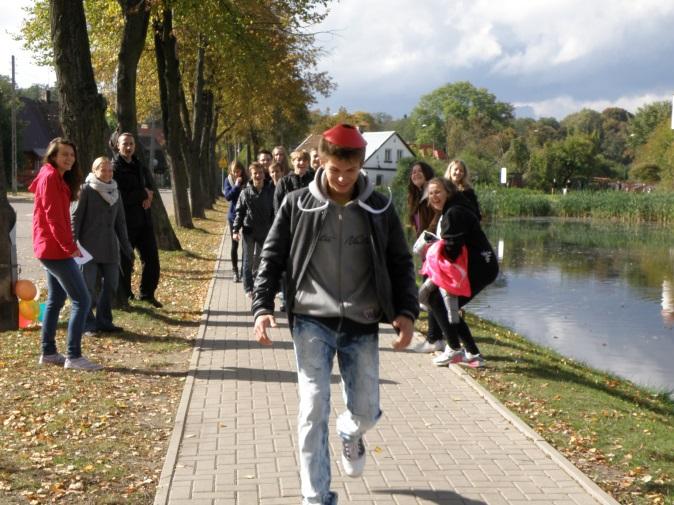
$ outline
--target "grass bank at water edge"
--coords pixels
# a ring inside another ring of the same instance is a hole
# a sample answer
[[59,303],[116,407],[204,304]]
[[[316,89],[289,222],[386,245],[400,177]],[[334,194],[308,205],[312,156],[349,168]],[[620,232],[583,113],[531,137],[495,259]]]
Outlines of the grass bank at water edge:
[[674,505],[674,403],[666,392],[648,391],[620,378],[598,371],[532,343],[511,331],[469,314],[468,320],[487,363],[486,369],[468,370],[473,377],[600,486],[621,503],[635,505]]

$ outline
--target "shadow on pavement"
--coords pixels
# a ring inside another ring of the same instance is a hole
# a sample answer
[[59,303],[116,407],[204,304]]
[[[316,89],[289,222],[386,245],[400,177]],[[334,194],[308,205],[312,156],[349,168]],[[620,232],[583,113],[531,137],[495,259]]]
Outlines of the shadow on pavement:
[[[205,369],[191,370],[187,373],[197,379],[206,380],[233,380],[282,383],[297,383],[297,376],[295,371],[263,369],[240,367],[225,367],[222,369]],[[342,378],[336,374],[331,374],[331,384],[339,384]],[[385,379],[380,379],[380,384],[398,385],[398,382]]]
[[408,496],[419,498],[424,500],[424,502],[433,503],[439,505],[455,505],[459,504],[466,505],[488,505],[483,501],[475,500],[464,497],[452,491],[446,490],[418,489],[387,489],[385,490],[374,490],[373,492],[377,494],[384,494]]

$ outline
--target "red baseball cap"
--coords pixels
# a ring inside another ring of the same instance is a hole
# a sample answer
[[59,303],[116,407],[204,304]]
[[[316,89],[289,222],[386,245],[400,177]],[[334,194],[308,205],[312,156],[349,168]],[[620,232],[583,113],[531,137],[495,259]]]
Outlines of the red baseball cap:
[[355,126],[348,124],[339,124],[325,131],[322,135],[324,139],[337,146],[349,148],[364,148],[367,144],[360,132]]

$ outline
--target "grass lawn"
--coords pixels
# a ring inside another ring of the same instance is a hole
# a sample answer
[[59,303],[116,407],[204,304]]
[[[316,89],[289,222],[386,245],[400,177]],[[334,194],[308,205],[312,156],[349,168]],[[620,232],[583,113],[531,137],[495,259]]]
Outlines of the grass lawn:
[[[0,504],[39,504],[56,502],[66,504],[152,504],[171,433],[205,299],[226,220],[226,206],[219,202],[213,211],[207,211],[207,219],[195,219],[195,230],[176,230],[184,251],[160,252],[162,272],[157,296],[164,304],[164,309],[155,309],[140,302],[131,302],[130,309],[114,311],[114,322],[126,329],[120,334],[83,338],[83,353],[106,367],[106,371],[95,373],[75,372],[56,367],[39,367],[40,341],[39,327],[0,334]],[[67,318],[63,317],[59,325],[57,340],[60,351],[64,350]]]
[[647,391],[621,379],[588,368],[582,364],[534,344],[506,329],[469,315],[468,322],[487,361],[486,369],[468,370],[473,377],[601,487],[622,504],[674,504],[674,403],[664,394]]

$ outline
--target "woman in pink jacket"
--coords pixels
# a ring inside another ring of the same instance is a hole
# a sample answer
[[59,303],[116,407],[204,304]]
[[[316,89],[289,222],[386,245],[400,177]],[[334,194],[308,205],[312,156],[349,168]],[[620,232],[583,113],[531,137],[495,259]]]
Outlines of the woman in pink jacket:
[[[81,180],[75,144],[62,138],[56,138],[50,142],[45,155],[44,164],[28,189],[35,194],[33,217],[33,247],[35,255],[45,268],[47,276],[48,296],[41,332],[42,352],[39,363],[43,365],[58,365],[73,369],[97,370],[103,367],[89,361],[81,354],[81,341],[86,317],[91,305],[90,295],[80,270],[74,258],[83,256],[73,239],[70,216],[70,202],[76,200]],[[58,353],[55,338],[59,314],[68,296],[71,301],[71,310],[67,336],[67,356]]]

